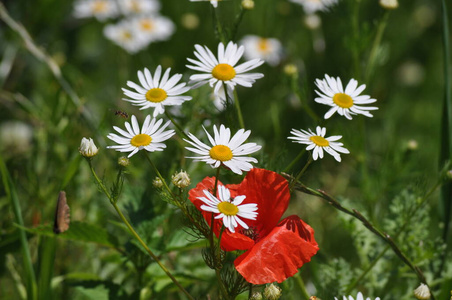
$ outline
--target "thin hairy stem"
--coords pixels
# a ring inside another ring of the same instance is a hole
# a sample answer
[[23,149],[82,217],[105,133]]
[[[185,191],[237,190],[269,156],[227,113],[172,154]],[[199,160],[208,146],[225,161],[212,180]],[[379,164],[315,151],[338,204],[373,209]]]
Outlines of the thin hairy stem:
[[184,138],[189,139],[188,135],[187,135],[178,122],[176,122],[168,112],[169,111],[165,110],[165,114],[171,122],[183,136]]

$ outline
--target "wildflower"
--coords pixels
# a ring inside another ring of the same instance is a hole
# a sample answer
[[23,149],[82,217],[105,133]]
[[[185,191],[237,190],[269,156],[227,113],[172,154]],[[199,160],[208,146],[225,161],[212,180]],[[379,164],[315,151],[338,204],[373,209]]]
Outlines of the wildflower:
[[33,136],[33,131],[31,126],[23,122],[19,121],[7,121],[0,124],[0,149],[4,150],[8,152],[8,154],[16,154],[16,155],[25,153],[31,149]]
[[112,133],[108,134],[106,137],[120,145],[107,146],[107,148],[122,152],[131,152],[127,157],[129,158],[135,154],[140,150],[144,149],[149,152],[162,151],[167,146],[161,142],[170,138],[175,134],[174,130],[163,131],[169,125],[170,121],[169,121],[162,125],[163,120],[161,119],[157,121],[149,115],[146,117],[143,125],[141,131],[136,118],[133,114],[131,120],[131,125],[129,122],[125,122],[126,131],[116,126],[113,127],[116,131],[122,135],[122,136]]
[[320,27],[321,23],[321,18],[316,14],[309,14],[304,18],[304,22],[307,27],[312,30],[314,30]]
[[161,179],[158,177],[156,177],[153,181],[152,183],[154,187],[159,189],[163,187],[163,183]]
[[304,11],[308,14],[310,14],[314,13],[318,11],[328,11],[331,6],[335,5],[338,1],[339,0],[289,0],[292,2],[303,6]]
[[130,161],[127,157],[123,156],[118,159],[118,164],[123,167],[125,167],[129,166],[130,162]]
[[422,283],[421,283],[419,287],[414,290],[414,295],[417,299],[422,300],[426,300],[430,299],[431,295],[428,286]]
[[171,70],[170,68],[166,70],[161,78],[162,68],[158,66],[153,76],[150,71],[146,68],[142,71],[138,71],[138,77],[140,85],[130,81],[127,82],[127,86],[134,89],[135,91],[128,90],[124,88],[122,89],[125,95],[133,99],[122,99],[128,101],[137,106],[141,106],[140,110],[154,107],[153,117],[165,112],[165,106],[169,106],[180,105],[184,102],[193,99],[189,96],[180,96],[189,90],[189,87],[186,87],[186,83],[178,83],[183,76],[180,74],[176,74],[170,77],[169,76]]
[[417,141],[413,139],[409,140],[406,144],[406,148],[411,151],[414,151],[418,149],[419,145]]
[[289,76],[295,76],[298,72],[298,67],[297,69],[296,65],[292,64],[288,64],[284,66],[284,73]]
[[251,131],[249,130],[240,129],[231,139],[231,131],[223,125],[220,125],[220,129],[219,132],[214,124],[214,138],[204,129],[212,146],[208,146],[202,142],[192,134],[188,133],[190,140],[183,139],[188,143],[194,147],[186,147],[186,149],[200,155],[196,157],[187,157],[195,160],[196,161],[203,161],[212,166],[212,168],[217,168],[223,165],[228,168],[233,172],[241,175],[243,171],[248,171],[254,167],[249,162],[257,163],[258,161],[254,158],[245,156],[261,149],[261,146],[254,143],[244,143],[251,133]]
[[107,19],[116,17],[118,14],[118,9],[116,5],[115,1],[107,0],[78,0],[74,2],[74,16],[78,18],[96,17],[100,21],[104,21]]
[[189,13],[185,13],[187,14],[182,15],[181,24],[187,29],[191,30],[196,29],[199,25],[200,22],[198,16],[195,14]]
[[[364,300],[364,298],[361,292],[360,291],[357,295],[356,300]],[[355,300],[356,299],[351,296],[349,296],[348,299],[347,298],[346,296],[343,296],[343,300],[344,300]],[[380,298],[378,297],[376,298],[374,299],[376,300],[380,300]],[[368,297],[368,298],[365,299],[367,300],[372,300],[372,299]],[[335,296],[335,300],[339,300],[336,298]]]
[[192,2],[206,1],[210,1],[210,2],[213,6],[213,7],[217,8],[218,4],[219,1],[222,1],[220,0],[189,0]]
[[[309,262],[311,258],[319,249],[314,239],[314,230],[297,216],[293,215],[279,221],[287,208],[290,198],[289,186],[287,180],[275,172],[254,168],[247,173],[241,184],[225,185],[233,199],[238,196],[246,196],[241,205],[252,203],[257,205],[259,212],[255,220],[248,219],[246,224],[249,228],[244,228],[239,223],[234,232],[228,230],[222,232],[221,246],[225,251],[248,250],[236,259],[234,264],[238,272],[249,282],[255,284],[262,284],[274,282],[281,282],[294,275],[303,264]],[[202,210],[201,206],[206,204],[199,197],[205,197],[204,190],[212,191],[216,181],[214,177],[207,177],[193,189],[189,191],[189,199],[203,215],[207,223],[213,227],[214,234],[218,237],[221,231],[222,224],[221,220],[215,220],[211,225],[211,213]],[[218,186],[224,185],[218,181]]]
[[217,214],[214,219],[221,219],[224,226],[232,232],[235,232],[235,228],[239,226],[245,229],[249,229],[248,225],[240,218],[252,220],[255,220],[258,214],[256,211],[258,210],[257,204],[253,203],[241,204],[246,198],[246,196],[242,195],[235,196],[232,200],[229,189],[220,184],[218,187],[218,198],[213,195],[207,190],[203,190],[205,197],[198,197],[204,204],[200,206],[201,210]]
[[396,9],[399,5],[397,0],[380,0],[379,2],[380,6],[384,8],[389,10]]
[[250,298],[250,300],[261,300],[263,299],[262,294],[262,293],[256,291],[255,293],[254,291]]
[[86,139],[88,138],[83,137],[81,141],[81,146],[80,144],[79,150],[80,154],[85,157],[88,158],[94,157],[98,153],[98,149],[91,138]]
[[252,10],[254,8],[255,4],[253,0],[242,0],[241,4],[243,9],[250,10]]
[[189,186],[191,182],[189,175],[184,171],[182,171],[177,173],[172,176],[172,183],[179,188],[183,189]]
[[367,86],[364,84],[358,87],[358,81],[351,79],[344,90],[340,78],[335,79],[325,74],[325,80],[316,79],[316,84],[320,91],[315,91],[320,97],[314,99],[318,103],[328,105],[332,107],[325,115],[324,118],[327,119],[331,117],[336,111],[340,115],[344,116],[351,121],[353,115],[361,114],[368,117],[374,117],[369,111],[379,109],[376,107],[362,106],[362,104],[368,104],[376,102],[376,99],[373,99],[366,95],[359,95]]
[[294,136],[289,136],[288,139],[294,140],[294,142],[308,145],[305,150],[313,150],[313,159],[316,160],[319,158],[323,158],[323,150],[324,150],[331,155],[340,163],[341,159],[340,155],[338,152],[347,154],[351,152],[343,147],[343,143],[335,142],[343,136],[333,136],[325,138],[326,133],[326,129],[319,126],[316,127],[316,133],[312,132],[309,128],[309,131],[292,129],[291,132]]
[[134,23],[130,20],[123,20],[115,24],[110,24],[105,26],[103,31],[105,36],[110,40],[131,54],[138,52],[148,46],[149,43],[141,38]]
[[131,23],[135,30],[139,38],[142,40],[143,44],[148,44],[155,41],[161,41],[168,40],[175,30],[174,23],[168,18],[161,16],[153,14],[149,14],[147,15],[141,15],[130,19]]
[[217,93],[224,82],[232,91],[237,84],[246,87],[251,87],[255,80],[263,77],[263,74],[259,73],[244,73],[259,66],[265,62],[259,59],[254,59],[239,65],[235,66],[244,53],[244,46],[239,47],[234,43],[230,41],[226,48],[226,50],[222,42],[218,47],[218,60],[214,55],[207,47],[203,47],[199,45],[195,45],[196,50],[194,54],[200,61],[188,58],[188,61],[195,65],[187,65],[188,68],[202,72],[205,74],[197,74],[190,76],[191,83],[195,83],[192,88],[196,88],[205,84],[209,83],[211,87],[214,87],[214,92]]
[[282,291],[281,288],[276,285],[272,283],[268,285],[267,285],[265,289],[264,290],[264,297],[269,300],[275,300],[279,299],[282,295]]
[[158,1],[154,0],[118,0],[121,10],[124,15],[136,14],[136,15],[140,14],[155,13],[160,9],[160,4]]
[[254,35],[246,35],[239,43],[245,47],[244,55],[246,59],[262,59],[272,66],[278,65],[281,60],[282,56],[282,46],[279,40],[272,38],[264,38]]

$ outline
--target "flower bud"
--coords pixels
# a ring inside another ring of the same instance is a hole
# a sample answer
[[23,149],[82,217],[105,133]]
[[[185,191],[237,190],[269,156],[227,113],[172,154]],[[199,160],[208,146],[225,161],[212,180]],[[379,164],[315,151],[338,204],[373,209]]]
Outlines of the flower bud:
[[200,22],[198,16],[195,14],[191,13],[187,13],[183,15],[182,16],[181,22],[183,26],[184,27],[189,30],[191,30],[196,29],[199,25]]
[[297,69],[296,65],[292,64],[288,64],[284,66],[284,73],[289,76],[293,76],[297,74],[298,72],[298,67]]
[[254,8],[254,4],[255,5],[253,0],[242,0],[241,6],[242,4],[243,9],[250,10],[252,10]]
[[396,0],[380,0],[379,3],[382,8],[390,10],[395,9],[398,7],[398,1]]
[[430,291],[427,285],[426,285],[422,283],[421,284],[418,288],[417,287],[414,291],[414,295],[417,299],[421,300],[425,300],[430,299],[431,296]]
[[418,143],[417,141],[412,139],[413,140],[409,140],[406,145],[408,150],[413,151],[417,150],[418,148]]
[[172,183],[179,188],[183,189],[189,186],[191,182],[189,175],[184,171],[181,170],[181,172],[177,173],[172,176]]
[[123,156],[118,159],[118,164],[123,167],[125,167],[129,166],[130,162],[130,161],[127,157]]
[[91,138],[87,139],[88,138],[83,137],[81,141],[81,146],[80,144],[79,150],[80,154],[85,157],[88,158],[94,157],[98,153],[98,149]]
[[253,293],[249,299],[252,300],[262,300],[263,298],[261,293],[259,292],[253,292]]
[[155,188],[159,189],[163,187],[163,183],[161,179],[158,177],[156,177],[153,181],[152,183]]
[[321,19],[318,15],[314,14],[309,14],[304,18],[304,22],[307,27],[312,30],[314,30],[320,27],[321,25]]
[[282,294],[282,290],[276,285],[272,283],[268,285],[267,285],[265,289],[264,290],[264,297],[269,300],[276,300],[280,298]]

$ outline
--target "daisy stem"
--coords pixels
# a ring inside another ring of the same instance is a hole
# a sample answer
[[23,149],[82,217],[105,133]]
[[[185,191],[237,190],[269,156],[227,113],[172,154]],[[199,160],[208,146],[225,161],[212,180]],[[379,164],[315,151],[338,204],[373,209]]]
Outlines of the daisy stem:
[[171,122],[178,130],[186,139],[189,139],[188,135],[186,134],[182,128],[171,116],[167,111],[168,110],[165,110],[165,114]]
[[175,198],[175,196],[167,184],[165,180],[155,165],[150,158],[147,152],[145,151],[143,151],[144,154],[146,158],[151,165],[151,166],[154,170],[159,178],[160,178],[165,188],[172,197]]
[[233,93],[233,97],[229,97],[228,92],[226,91],[228,91],[227,87],[225,83],[223,83],[224,87],[225,93],[227,100],[230,99],[234,104],[236,108],[238,120],[241,128],[245,128],[245,126],[241,110],[239,100],[238,95],[235,89],[234,89]]
[[381,43],[382,37],[386,27],[389,15],[390,10],[385,10],[385,12],[383,16],[378,25],[378,26],[374,41],[370,52],[366,70],[365,78],[365,82],[369,82],[370,76],[374,69],[376,55],[379,47]]
[[308,167],[312,162],[313,160],[311,154],[307,162],[303,168],[297,175],[294,181],[292,181],[291,185],[289,187],[290,190],[292,190],[293,186],[297,183],[300,178],[305,172]]
[[216,13],[216,8],[213,8],[212,6],[212,13],[214,21],[215,27],[215,32],[217,36],[218,39],[224,44],[226,44],[227,41],[224,32],[223,27]]
[[242,7],[241,8],[239,14],[238,14],[234,23],[231,35],[231,40],[234,41],[237,33],[238,28],[242,20],[246,10]]
[[295,158],[283,171],[283,172],[287,172],[291,170],[296,163],[301,159],[306,151],[306,149],[303,149]]
[[110,201],[120,218],[124,223],[127,227],[132,235],[142,246],[146,251],[152,258],[160,267],[173,282],[189,299],[194,299],[184,288],[163,264],[141,238],[126,218],[120,209],[117,205],[114,198],[111,195],[104,184],[99,178],[96,173],[91,163],[91,159],[87,159],[90,169],[97,183],[100,188]]
[[360,50],[359,48],[361,44],[360,42],[359,19],[359,9],[361,0],[356,0],[354,1],[353,2],[353,15],[351,19],[352,20],[353,42],[352,52],[353,56],[355,77],[359,80],[361,79],[360,56]]

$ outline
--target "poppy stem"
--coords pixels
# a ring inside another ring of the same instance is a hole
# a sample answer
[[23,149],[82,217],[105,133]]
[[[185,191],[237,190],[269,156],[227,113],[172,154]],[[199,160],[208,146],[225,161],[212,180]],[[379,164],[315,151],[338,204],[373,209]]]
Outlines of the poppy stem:
[[303,299],[305,300],[309,300],[310,297],[307,291],[303,280],[299,272],[294,276],[293,276],[300,289],[302,296]]

